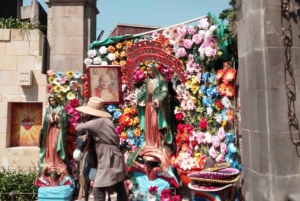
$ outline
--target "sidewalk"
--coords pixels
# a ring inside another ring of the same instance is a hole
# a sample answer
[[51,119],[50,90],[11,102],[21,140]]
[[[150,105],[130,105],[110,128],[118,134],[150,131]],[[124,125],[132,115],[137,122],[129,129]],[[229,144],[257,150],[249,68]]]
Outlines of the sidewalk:
[[[116,195],[118,194],[115,193],[111,195],[110,194],[111,200],[112,201],[117,201]],[[94,201],[94,199],[92,194],[90,194],[88,201]],[[84,198],[80,198],[82,199],[73,200],[76,201],[84,201]],[[108,200],[108,196],[106,196],[106,201]]]

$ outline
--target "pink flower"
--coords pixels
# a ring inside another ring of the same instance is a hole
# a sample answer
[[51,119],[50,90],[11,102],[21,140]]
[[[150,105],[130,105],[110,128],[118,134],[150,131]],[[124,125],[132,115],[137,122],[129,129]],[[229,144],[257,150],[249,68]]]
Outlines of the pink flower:
[[227,153],[228,149],[227,150],[227,145],[225,143],[221,143],[220,146],[221,153],[224,155]]
[[216,159],[216,161],[220,163],[224,161],[224,157],[223,154],[219,154]]
[[209,26],[209,23],[207,18],[204,18],[199,20],[199,26],[198,24],[199,29],[202,29],[207,30]]
[[188,134],[191,134],[194,129],[194,128],[191,124],[187,124],[189,125],[186,125],[186,130]]
[[192,41],[196,44],[200,44],[202,41],[202,39],[199,34],[195,34],[194,36],[193,34]]
[[53,93],[54,89],[52,84],[47,84],[46,87],[46,89],[45,89],[47,93]]
[[70,100],[70,106],[74,108],[78,107],[79,105],[79,100],[77,99],[74,99]]
[[191,25],[189,25],[187,31],[188,29],[188,33],[191,35],[193,35],[195,32],[195,30],[193,26]]
[[176,195],[172,197],[172,201],[180,201],[181,199],[180,195]]
[[216,158],[217,156],[217,154],[215,148],[212,146],[209,151],[209,155],[213,158]]
[[203,142],[205,142],[205,136],[203,132],[200,132],[195,135],[196,139],[199,144]]
[[184,48],[180,47],[182,48],[178,48],[177,55],[178,53],[179,57],[183,57],[186,56],[186,52]]
[[217,50],[212,48],[213,47],[206,47],[204,53],[205,51],[205,55],[208,57],[213,57],[214,58],[216,56],[217,52]]
[[220,146],[220,142],[218,136],[212,136],[212,145],[216,148]]
[[225,137],[225,132],[223,127],[220,127],[217,135],[221,142]]
[[180,37],[184,38],[186,34],[186,29],[184,25],[181,29],[180,26],[178,29],[177,27],[177,32]]
[[183,46],[188,49],[192,49],[191,48],[193,44],[193,42],[189,39],[185,39],[184,42]]
[[55,75],[55,71],[53,70],[48,70],[47,73],[48,76],[54,76]]
[[115,132],[116,130],[116,133],[120,135],[123,130],[123,125],[120,124],[120,125],[116,127]]

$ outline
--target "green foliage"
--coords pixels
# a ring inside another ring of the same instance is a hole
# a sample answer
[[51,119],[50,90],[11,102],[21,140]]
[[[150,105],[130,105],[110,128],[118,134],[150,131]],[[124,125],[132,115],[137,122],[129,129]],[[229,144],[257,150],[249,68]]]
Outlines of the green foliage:
[[34,186],[35,181],[38,176],[38,172],[35,170],[24,171],[22,170],[7,170],[3,169],[0,173],[0,200],[7,201],[8,201],[12,200],[12,196],[13,196],[13,200],[24,201],[30,201],[37,200],[37,190],[38,190],[36,186]]

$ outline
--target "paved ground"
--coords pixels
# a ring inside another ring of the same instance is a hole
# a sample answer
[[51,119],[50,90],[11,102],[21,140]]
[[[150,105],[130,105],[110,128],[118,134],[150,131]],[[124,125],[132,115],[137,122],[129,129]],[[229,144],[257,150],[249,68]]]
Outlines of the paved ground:
[[[109,197],[111,197],[111,201],[117,201],[116,196],[116,194],[113,194]],[[94,199],[92,195],[91,196],[90,194],[89,199],[88,201],[94,201]],[[74,200],[77,201],[84,201],[84,198],[80,198],[82,199]],[[108,200],[108,197],[106,197],[106,201]]]

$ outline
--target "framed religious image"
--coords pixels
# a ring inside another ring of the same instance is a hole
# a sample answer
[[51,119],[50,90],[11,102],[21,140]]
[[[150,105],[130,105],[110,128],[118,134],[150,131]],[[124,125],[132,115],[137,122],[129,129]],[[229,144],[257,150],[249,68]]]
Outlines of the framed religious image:
[[104,104],[117,104],[121,103],[122,99],[121,72],[121,67],[118,65],[109,65],[105,66],[95,65],[90,65],[92,66],[87,66],[87,74],[89,82],[89,93],[90,97],[93,96],[99,97],[104,100]]

